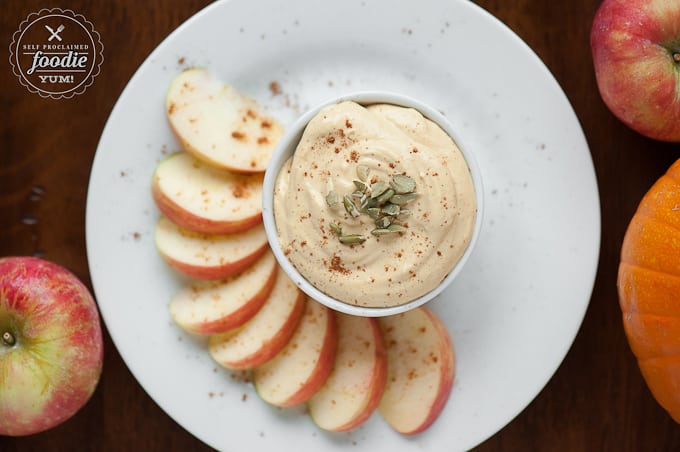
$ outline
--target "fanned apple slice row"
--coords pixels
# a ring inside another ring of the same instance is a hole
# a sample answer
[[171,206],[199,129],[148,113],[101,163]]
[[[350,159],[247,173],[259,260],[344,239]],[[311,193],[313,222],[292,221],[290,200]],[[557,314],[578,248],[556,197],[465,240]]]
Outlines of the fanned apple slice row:
[[242,232],[262,222],[262,212],[261,207],[263,175],[244,175],[214,168],[185,152],[177,152],[165,158],[158,164],[152,177],[152,196],[162,214],[181,227],[194,232],[208,234],[228,234]]
[[325,382],[333,366],[337,342],[337,334],[335,318],[330,309],[307,297],[304,313],[295,332],[286,345],[273,359],[254,369],[253,380],[256,391],[265,402],[280,407],[294,406],[306,402]]
[[285,272],[279,269],[273,289],[264,304],[254,316],[241,327],[221,334],[211,336],[208,345],[209,353],[215,361],[224,367],[232,369],[248,370],[265,363],[276,355],[287,343],[295,331],[304,310],[306,295],[290,279]]
[[338,343],[334,367],[324,385],[308,402],[309,414],[316,425],[323,429],[331,431],[347,431],[358,427],[368,419],[378,406],[385,387],[387,367],[387,360],[381,332],[375,318],[352,316],[336,312]]
[[268,249],[268,243],[263,225],[261,223],[239,233],[221,235],[205,234],[196,233],[180,227],[167,218],[162,216],[157,222],[154,237],[158,252],[169,265],[179,272],[192,278],[204,280],[224,279],[242,271],[256,261]]
[[186,151],[216,167],[238,172],[264,172],[276,145],[284,133],[283,126],[273,117],[265,113],[263,108],[254,100],[238,92],[235,88],[220,81],[214,74],[203,68],[192,68],[182,72],[172,81],[166,96],[167,117],[174,133]]
[[256,262],[241,273],[226,279],[215,281],[196,281],[189,284],[174,295],[170,303],[170,312],[172,317],[179,326],[188,332],[201,335],[208,335],[222,333],[241,326],[254,316],[262,306],[271,292],[277,275],[278,265],[271,251],[267,250]]
[[404,434],[417,434],[428,428],[437,418],[446,404],[453,384],[455,369],[455,358],[453,346],[446,328],[436,314],[422,306],[406,313],[377,319],[384,337],[388,360],[388,373],[385,391],[378,408],[380,414],[393,429]]

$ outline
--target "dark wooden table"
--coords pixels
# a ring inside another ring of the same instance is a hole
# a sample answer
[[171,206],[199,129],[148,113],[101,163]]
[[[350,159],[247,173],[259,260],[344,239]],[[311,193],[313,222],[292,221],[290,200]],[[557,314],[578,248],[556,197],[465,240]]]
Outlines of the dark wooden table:
[[[0,15],[0,255],[37,254],[68,267],[91,287],[85,249],[85,205],[90,169],[100,134],[118,95],[141,62],[168,33],[207,4],[209,0],[129,0],[101,1],[3,0]],[[680,146],[652,141],[632,132],[613,117],[601,101],[596,88],[589,44],[590,26],[600,0],[478,0],[479,4],[512,28],[543,59],[565,91],[580,120],[590,146],[599,183],[602,218],[602,238],[599,269],[587,315],[570,352],[550,382],[521,414],[502,430],[478,447],[478,451],[586,450],[609,451],[659,451],[680,450],[680,429],[653,400],[643,381],[624,337],[615,284],[621,241],[630,218],[644,192],[680,154]],[[107,334],[104,370],[98,389],[87,405],[69,421],[49,431],[29,437],[17,438],[0,437],[0,451],[107,450],[184,451],[209,449],[168,417],[142,390],[124,364]],[[13,74],[8,61],[8,47],[14,31],[29,13],[52,7],[69,8],[88,17],[101,35],[107,52],[101,74],[85,93],[70,100],[44,99],[28,93]]]

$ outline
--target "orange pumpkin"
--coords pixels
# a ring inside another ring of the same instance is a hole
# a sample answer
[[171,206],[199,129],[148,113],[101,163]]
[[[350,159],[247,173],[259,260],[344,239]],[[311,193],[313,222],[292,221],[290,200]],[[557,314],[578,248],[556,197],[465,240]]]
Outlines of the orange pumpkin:
[[666,174],[659,178],[642,199],[627,229],[622,246],[617,286],[624,327],[631,349],[636,357],[642,374],[655,399],[672,417],[676,422],[680,423],[680,159],[669,168]]

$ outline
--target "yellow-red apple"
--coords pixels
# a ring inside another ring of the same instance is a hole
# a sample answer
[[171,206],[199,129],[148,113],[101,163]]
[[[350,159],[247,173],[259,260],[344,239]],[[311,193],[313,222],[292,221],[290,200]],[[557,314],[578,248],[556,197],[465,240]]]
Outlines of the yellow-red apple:
[[306,296],[283,271],[279,269],[272,291],[264,304],[252,318],[242,326],[221,334],[213,335],[209,338],[208,349],[210,354],[215,361],[226,368],[248,370],[263,364],[277,354],[287,343],[295,331],[304,310]]
[[172,81],[166,96],[166,109],[169,122],[173,131],[185,150],[211,165],[233,171],[249,173],[256,172],[264,172],[275,147],[283,134],[283,126],[252,99],[238,92],[235,88],[223,83],[213,74],[203,68],[192,68],[182,72]]
[[152,177],[151,190],[154,201],[161,212],[174,223],[190,231],[207,234],[230,234],[244,231],[262,222],[262,188],[263,174],[244,175],[214,168],[185,152],[177,152],[163,159],[157,166]]
[[172,298],[170,302],[170,313],[175,322],[184,330],[193,334],[204,335],[218,334],[241,326],[255,315],[262,306],[269,295],[275,282],[278,267],[275,257],[268,249],[255,263],[242,272],[223,280],[207,281],[197,280],[180,289]]
[[387,367],[387,359],[382,334],[374,318],[354,316],[336,312],[338,342],[334,366],[324,385],[308,402],[309,414],[316,425],[323,429],[331,431],[347,431],[358,427],[368,419],[378,406],[385,387]]
[[42,259],[30,257],[7,257],[0,260],[0,435],[16,436],[34,434],[51,428],[69,419],[89,400],[97,385],[101,374],[103,357],[103,342],[99,315],[92,295],[76,276],[61,266]]
[[161,217],[156,224],[155,233],[155,243],[159,253],[169,265],[181,273],[195,279],[210,280],[226,278],[242,271],[255,262],[268,249],[268,243],[263,225],[260,223],[240,233],[216,235],[196,233],[185,229],[175,224],[166,217]]
[[632,129],[650,138],[665,141],[680,141],[680,59],[680,2],[667,0],[603,0],[595,16],[591,31],[591,47],[597,83],[603,100],[616,117]]
[[435,421],[446,404],[454,381],[455,365],[454,349],[447,329],[437,315],[427,308],[421,307],[408,312],[378,319],[385,343],[388,360],[388,372],[385,390],[378,408],[379,413],[393,429],[400,433],[412,435],[424,431]]
[[337,342],[337,333],[335,317],[330,309],[308,297],[303,315],[295,332],[286,345],[276,356],[253,371],[254,386],[259,396],[265,401],[275,406],[286,407],[304,403],[317,392],[325,382],[333,366]]

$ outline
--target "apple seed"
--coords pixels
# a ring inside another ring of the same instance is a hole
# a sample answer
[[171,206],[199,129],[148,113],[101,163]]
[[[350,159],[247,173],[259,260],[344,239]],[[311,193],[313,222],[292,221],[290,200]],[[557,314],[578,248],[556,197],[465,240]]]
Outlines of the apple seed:
[[2,334],[2,340],[3,344],[7,346],[14,346],[16,341],[14,337],[11,333],[7,331]]

